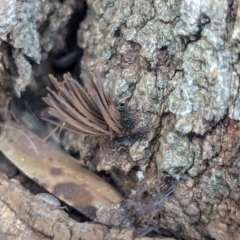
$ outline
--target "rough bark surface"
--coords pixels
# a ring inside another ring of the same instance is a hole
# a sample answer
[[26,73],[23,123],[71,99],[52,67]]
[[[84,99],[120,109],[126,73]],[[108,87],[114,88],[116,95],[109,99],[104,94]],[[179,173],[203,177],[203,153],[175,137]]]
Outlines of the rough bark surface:
[[[68,148],[73,147],[80,149],[81,156],[86,159],[92,155],[92,147],[100,145],[97,157],[97,168],[108,170],[115,166],[126,173],[135,173],[132,167],[137,166],[144,172],[145,181],[151,181],[153,171],[155,175],[165,172],[173,176],[181,175],[186,180],[179,185],[173,196],[166,204],[165,213],[161,221],[175,234],[186,239],[240,239],[238,217],[240,210],[237,203],[240,197],[239,192],[239,122],[240,118],[239,103],[239,11],[240,5],[238,1],[200,1],[196,0],[168,1],[159,0],[151,1],[142,0],[110,1],[88,0],[89,8],[87,18],[81,25],[79,32],[79,46],[88,51],[85,59],[105,73],[105,87],[110,86],[114,80],[114,90],[118,99],[122,99],[130,105],[135,106],[142,115],[142,124],[148,125],[149,131],[146,139],[141,139],[136,143],[130,146],[128,152],[120,155],[116,160],[106,146],[90,138],[77,138],[69,144],[65,142]],[[123,183],[127,178],[128,174],[123,180],[117,179]],[[74,138],[70,133],[66,138]],[[126,186],[132,183],[128,182]]]
[[[97,68],[104,73],[104,86],[114,92],[119,103],[126,104],[137,112],[136,132],[147,131],[144,137],[140,134],[133,139],[118,139],[114,142],[108,139],[79,136],[66,132],[63,142],[65,149],[79,150],[82,161],[93,168],[110,171],[119,186],[128,193],[141,181],[152,184],[164,173],[184,179],[178,185],[172,196],[165,202],[160,221],[170,232],[184,239],[240,239],[239,221],[240,211],[239,203],[240,197],[240,156],[239,152],[240,110],[239,78],[240,0],[208,0],[204,1],[194,0],[169,1],[161,0],[88,0],[88,16],[81,24],[78,34],[78,45],[85,50],[84,61]],[[66,26],[76,7],[78,1],[34,1],[0,0],[0,118],[6,119],[6,106],[13,90],[19,95],[31,81],[33,69],[39,62],[44,63],[50,52],[56,52],[64,48],[67,31]],[[29,226],[51,239],[77,239],[78,235],[89,240],[89,232],[93,231],[96,239],[113,238],[122,239],[133,238],[131,233],[123,232],[120,237],[118,230],[112,230],[112,236],[108,237],[109,231],[105,226],[81,224],[66,220],[66,214],[57,210],[48,212],[45,220],[45,211],[39,211],[39,202],[34,206],[36,200],[31,196],[24,197],[24,193],[13,195],[21,188],[3,178],[0,184],[1,203],[6,205],[2,210],[18,216],[27,215]],[[15,201],[19,196],[23,197],[19,205]],[[10,229],[2,228],[4,233]]]
[[[21,186],[17,180],[8,180],[6,176],[0,173],[0,204],[1,208],[0,213],[0,236],[2,240],[60,240],[80,240],[78,239],[87,240],[93,239],[104,240],[112,239],[121,240],[121,239],[128,240],[148,240],[148,238],[135,238],[132,232],[130,231],[114,229],[115,228],[110,229],[106,226],[94,223],[80,223],[68,217],[68,214],[61,210],[53,209],[52,206],[44,202],[33,195]],[[171,238],[153,238],[153,240],[174,240]]]
[[[56,51],[65,47],[65,39],[67,32],[66,26],[77,4],[75,0],[67,1],[34,1],[0,0],[0,46],[1,44],[0,63],[1,75],[6,75],[6,72],[10,72],[14,83],[13,85],[15,92],[19,95],[23,91],[30,82],[32,78],[32,67],[41,61],[46,59],[50,51]],[[3,81],[5,85],[6,83],[11,80],[7,79]]]

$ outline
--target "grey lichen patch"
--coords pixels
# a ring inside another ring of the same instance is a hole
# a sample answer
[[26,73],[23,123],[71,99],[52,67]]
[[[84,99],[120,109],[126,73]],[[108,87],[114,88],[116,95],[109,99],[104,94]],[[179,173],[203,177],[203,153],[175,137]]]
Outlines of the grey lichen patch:
[[232,34],[232,36],[233,40],[237,40],[240,41],[240,6],[239,1],[236,1],[237,5],[237,15],[236,20],[234,24],[234,28]]
[[181,12],[180,18],[175,26],[175,30],[177,31],[178,35],[184,36],[188,36],[197,34],[199,31],[200,27],[199,22],[201,11],[201,1],[192,0],[188,1],[184,0],[186,1],[182,1],[180,7],[180,14]]
[[31,64],[26,59],[23,54],[16,50],[13,52],[13,56],[15,59],[15,63],[18,69],[18,77],[15,78],[15,91],[19,94],[25,89],[27,85],[31,82],[32,68]]
[[150,3],[150,2],[143,0],[137,0],[139,1],[134,1],[134,5],[132,9],[133,14],[129,17],[126,23],[126,26],[129,28],[133,27],[136,28],[140,28],[144,26],[148,21],[154,17],[154,10]]
[[[134,69],[127,68],[122,71],[116,70],[118,71],[110,70],[110,71],[106,76],[104,85],[106,86],[104,87],[110,91],[114,91],[115,95],[121,97],[119,98],[126,99],[131,97],[134,90],[134,87],[138,80],[137,76],[136,75],[136,70]],[[115,81],[114,83],[113,79],[118,80],[122,79],[121,80],[123,81]]]
[[16,8],[18,9],[17,16],[17,24],[14,28],[11,34],[12,42],[13,46],[17,49],[21,49],[22,53],[23,54],[27,56],[37,63],[39,63],[41,58],[39,38],[37,30],[37,26],[35,21],[35,17],[40,5],[38,1],[33,1],[32,3],[24,2],[22,2],[21,7],[22,8]]
[[188,140],[181,137],[176,134],[177,133],[172,132],[168,132],[165,137],[161,138],[160,144],[160,148],[158,153],[156,156],[157,165],[160,172],[167,172],[172,175],[180,174],[185,172],[186,170],[190,168],[193,163],[194,158],[194,154],[191,150],[192,147],[190,142]]
[[[202,37],[206,38],[212,45],[215,49],[221,49],[225,44],[225,37],[227,37],[226,27],[227,29],[227,23],[226,19],[229,11],[229,2],[226,0],[221,3],[223,4],[217,4],[220,2],[216,1],[213,1],[209,0],[204,2],[201,2],[201,15],[199,15],[199,12],[194,14],[196,14],[200,16],[200,21],[204,20],[204,15],[208,17],[210,20],[209,19],[209,24],[206,24],[202,31]],[[213,9],[212,4],[215,4]]]
[[174,113],[180,116],[178,121],[175,127],[181,132],[186,133],[190,130],[199,134],[204,134],[208,127],[204,127],[204,121],[215,123],[215,124],[225,116],[227,112],[228,106],[230,106],[236,96],[239,83],[237,76],[232,67],[232,63],[231,52],[228,50],[223,50],[215,51],[210,47],[205,40],[201,40],[196,44],[187,45],[188,47],[184,54],[183,60],[184,78],[182,82],[169,96],[169,110]]
[[197,176],[199,176],[204,173],[204,172],[207,168],[208,164],[206,160],[202,158],[202,141],[199,139],[193,139],[191,143],[192,145],[192,151],[194,155],[194,160],[193,164],[189,170],[188,169],[188,174],[193,178]]
[[[142,49],[141,48],[140,54],[150,62],[153,67],[154,65],[153,56],[153,52],[164,47],[169,47],[169,52],[175,54],[183,49],[183,45],[181,39],[179,39],[174,36],[174,32],[172,28],[172,25],[167,23],[163,21],[159,21],[162,17],[158,11],[162,11],[170,13],[172,10],[165,6],[163,8],[159,8],[159,2],[153,3],[157,5],[155,13],[155,17],[149,18],[141,28],[135,26],[131,26],[131,24],[127,24],[122,30],[123,35],[127,40],[135,42],[141,45]],[[151,16],[151,12],[149,12],[149,16]],[[143,17],[139,14],[139,18]],[[176,4],[175,8],[178,5]],[[168,4],[171,5],[172,3]]]
[[[183,1],[181,5],[181,17],[175,27],[177,35],[187,37],[191,42],[191,36],[202,33],[200,34],[205,37],[194,44],[188,44],[187,48],[184,54],[183,60],[184,78],[180,85],[173,91],[169,98],[169,110],[178,115],[178,120],[175,127],[182,133],[187,133],[192,131],[199,134],[204,134],[211,126],[210,122],[214,124],[221,120],[227,113],[229,105],[231,106],[238,93],[237,89],[239,84],[237,74],[232,66],[233,62],[231,48],[228,44],[223,48],[226,35],[225,31],[226,27],[225,19],[223,16],[227,17],[228,1],[224,1],[223,5],[216,4],[214,8],[206,2],[192,1]],[[238,113],[235,108],[230,107],[230,116],[237,118]],[[208,21],[204,21],[207,15]],[[236,104],[239,104],[237,99]]]
[[[240,96],[239,91],[238,93],[232,104],[230,106],[229,110],[229,114],[228,114],[231,119],[238,120],[239,122],[240,118]],[[240,72],[240,63],[238,57],[237,58],[237,62],[238,63],[234,64],[234,70],[237,71],[233,73],[235,78],[239,78]]]
[[19,69],[18,74],[19,76],[15,79],[16,83],[15,88],[16,93],[19,95],[22,90],[24,90],[31,80],[31,67],[29,63],[25,60],[23,55],[28,57],[37,63],[39,63],[41,58],[40,51],[40,46],[38,36],[37,27],[35,21],[35,16],[39,6],[39,4],[36,0],[30,3],[28,2],[7,1],[3,0],[1,3],[1,8],[0,19],[1,24],[0,31],[0,39],[5,42],[9,43],[9,47],[13,47],[16,57],[16,65]]
[[7,35],[12,31],[14,27],[17,23],[17,11],[16,0],[2,0],[0,3],[1,3],[0,14],[0,39],[4,41],[7,41]]
[[148,61],[152,61],[152,55],[155,50],[156,50],[158,42],[159,37],[158,36],[159,28],[159,24],[155,21],[157,20],[152,20],[148,22],[146,22],[148,23],[139,30],[137,32],[136,29],[128,28],[123,29],[122,31],[124,35],[127,40],[136,42],[140,44],[142,48],[141,51],[141,55],[147,59]]
[[138,100],[141,105],[143,112],[155,113],[158,111],[159,107],[158,102],[159,104],[159,93],[156,87],[155,86],[156,76],[153,75],[155,74],[148,72],[150,73],[146,73],[140,80],[135,91],[135,93],[134,95]]
[[[133,4],[134,6],[134,1],[132,0],[121,0],[117,1],[114,1],[114,4],[108,5],[107,4],[103,15],[104,20],[108,23],[110,23],[109,28],[111,31],[115,31],[117,30],[126,23],[126,19],[127,19],[131,16],[132,12]],[[104,5],[107,1],[104,1],[103,4]]]
[[169,1],[155,0],[153,4],[154,4],[155,13],[156,19],[165,22],[171,22],[175,20],[180,14],[179,12],[180,8],[180,1],[175,1],[173,0]]
[[56,0],[55,2],[49,1],[23,1],[9,0],[11,1],[2,0],[0,3],[1,7],[0,12],[0,39],[8,44],[8,49],[13,62],[12,65],[16,65],[18,70],[16,75],[12,73],[12,77],[15,82],[15,91],[18,96],[20,96],[21,92],[25,90],[26,86],[30,83],[32,76],[32,62],[39,64],[41,60],[46,59],[49,51],[54,48],[58,49],[64,46],[65,39],[66,33],[67,35],[66,25],[71,17],[73,10],[77,5],[75,0],[67,1],[62,4]]
[[[85,48],[88,46],[88,51],[99,57],[98,58],[97,62],[109,60],[113,55],[116,51],[117,44],[117,40],[113,36],[126,22],[126,20],[131,16],[132,12],[133,1],[123,0],[125,1],[106,1],[95,3],[94,1],[93,3],[89,2],[89,13],[87,21],[83,24],[78,33],[79,39],[78,43],[80,47]],[[85,30],[90,28],[90,26],[94,33],[93,35],[86,31]],[[93,17],[96,17],[93,22]],[[102,45],[97,43],[102,42]]]
[[221,200],[229,195],[229,187],[226,181],[222,172],[221,171],[213,170],[211,171],[210,171],[208,176],[206,175],[202,178],[201,183],[201,187],[206,198],[212,199],[217,198],[215,199]]

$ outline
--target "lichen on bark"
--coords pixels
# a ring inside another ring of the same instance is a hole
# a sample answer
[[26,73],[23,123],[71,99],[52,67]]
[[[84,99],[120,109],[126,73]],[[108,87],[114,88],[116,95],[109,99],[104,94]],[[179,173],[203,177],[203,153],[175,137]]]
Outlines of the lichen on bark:
[[[233,120],[239,120],[239,35],[239,1],[202,1],[192,0],[174,1],[98,1],[88,0],[89,13],[79,30],[79,46],[84,48],[91,65],[98,67],[105,75],[104,86],[109,86],[113,80],[115,84],[114,91],[117,98],[122,99],[135,106],[141,112],[146,124],[149,128],[147,139],[141,141],[137,148],[139,158],[135,158],[136,151],[130,151],[124,156],[124,160],[113,158],[111,154],[106,155],[106,148],[101,145],[97,154],[97,165],[99,170],[103,169],[110,170],[114,165],[127,173],[136,166],[144,172],[145,181],[151,181],[151,173],[155,167],[155,174],[161,174],[165,172],[172,175],[180,174],[185,180],[176,190],[173,197],[169,199],[161,222],[168,226],[177,236],[194,239],[205,239],[209,237],[220,239],[238,239],[240,233],[237,229],[236,221],[227,216],[226,209],[232,209],[230,202],[239,200],[238,188],[239,177],[234,166],[238,166],[239,146],[237,139],[239,132],[239,123]],[[234,204],[234,212],[239,212],[239,208]],[[91,156],[91,150],[84,147],[85,155],[87,150]],[[81,145],[75,144],[75,147],[81,149]],[[225,210],[218,211],[219,206]],[[142,9],[143,3],[145,7],[143,13]],[[223,231],[222,237],[219,229]]]
[[45,60],[51,50],[55,50],[63,48],[65,45],[65,37],[67,33],[66,26],[74,11],[76,1],[73,0],[62,3],[58,1],[53,2],[49,1],[24,1],[10,0],[12,1],[2,0],[0,2],[1,6],[0,11],[0,40],[1,45],[7,43],[12,62],[11,64],[16,65],[17,72],[11,75],[14,81],[14,89],[16,94],[20,96],[22,91],[25,91],[27,85],[31,82],[33,73],[31,68],[35,64],[39,64],[41,60]]
[[[86,18],[80,25],[78,35],[78,45],[85,50],[84,60],[92,67],[98,68],[104,75],[104,87],[113,91],[119,103],[126,104],[137,112],[137,126],[140,133],[147,130],[146,134],[135,135],[133,140],[118,138],[118,142],[108,138],[95,138],[87,136],[77,136],[66,132],[62,143],[67,150],[80,151],[81,161],[94,169],[111,171],[117,180],[117,185],[125,188],[135,186],[139,180],[137,173],[141,173],[141,180],[152,184],[160,174],[165,173],[182,179],[174,193],[166,202],[159,222],[178,237],[194,239],[240,239],[240,234],[238,226],[240,210],[238,205],[240,184],[239,169],[239,122],[240,118],[239,69],[239,12],[240,0],[206,1],[191,0],[173,1],[158,0],[154,1],[144,0],[88,0],[88,13]],[[48,58],[49,53],[55,53],[65,48],[67,31],[66,27],[78,1],[10,1],[2,0],[0,11],[0,69],[2,77],[0,81],[0,118],[5,113],[7,100],[14,88],[18,95],[24,90],[31,80],[33,66]]]

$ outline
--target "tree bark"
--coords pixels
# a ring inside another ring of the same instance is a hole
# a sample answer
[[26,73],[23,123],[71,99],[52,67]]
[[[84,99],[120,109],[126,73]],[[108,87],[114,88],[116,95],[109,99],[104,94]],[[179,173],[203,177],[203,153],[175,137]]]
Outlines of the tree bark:
[[[127,188],[132,185],[134,174],[141,170],[146,181],[154,181],[157,176],[166,173],[174,177],[179,176],[185,180],[179,184],[173,195],[165,203],[165,209],[161,221],[174,234],[185,239],[240,239],[239,220],[240,209],[238,205],[240,181],[239,170],[239,122],[240,118],[239,71],[239,12],[240,5],[239,1],[200,1],[196,0],[166,1],[160,0],[150,1],[142,0],[104,1],[88,0],[88,16],[79,28],[79,46],[85,49],[85,61],[99,69],[105,74],[105,86],[110,86],[114,80],[114,91],[117,99],[135,107],[141,115],[141,125],[148,126],[148,133],[146,139],[137,139],[137,143],[130,146],[129,151],[120,155],[117,160],[110,155],[107,146],[100,143],[99,151],[95,159],[98,170],[109,170],[117,167],[126,174],[123,184],[121,177],[115,178]],[[91,137],[69,143],[79,149],[83,159],[87,159],[88,153],[92,156],[91,149],[92,145],[87,143],[93,141]]]
[[[105,88],[114,92],[118,104],[126,105],[135,115],[132,135],[114,139],[96,138],[88,136],[79,136],[66,132],[63,141],[64,148],[80,151],[81,160],[87,165],[97,169],[109,171],[123,193],[128,194],[141,183],[156,186],[161,185],[162,176],[168,175],[173,179],[180,180],[174,192],[165,202],[159,223],[178,238],[189,239],[240,239],[239,221],[240,179],[239,131],[240,109],[239,78],[240,0],[208,0],[204,1],[194,0],[171,1],[159,0],[87,0],[88,10],[86,19],[81,23],[78,33],[78,45],[85,50],[83,61],[103,72]],[[50,69],[48,55],[66,48],[67,24],[76,9],[77,1],[35,1],[31,2],[11,0],[0,0],[0,74],[0,120],[7,118],[7,105],[13,91],[19,96],[30,82],[33,74],[43,81],[39,76],[47,76],[47,72],[43,72],[41,67],[46,63],[45,71]],[[107,228],[98,225],[99,230],[103,239],[108,232]],[[6,192],[0,199],[11,206],[9,198]],[[50,229],[46,236],[52,237],[54,229]],[[65,234],[70,234],[64,224]],[[41,61],[40,67],[34,68]]]

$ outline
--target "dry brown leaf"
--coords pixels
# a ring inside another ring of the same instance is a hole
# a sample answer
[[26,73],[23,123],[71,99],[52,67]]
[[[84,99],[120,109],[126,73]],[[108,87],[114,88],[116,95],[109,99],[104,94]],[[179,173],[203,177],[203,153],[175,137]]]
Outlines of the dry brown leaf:
[[[0,151],[16,166],[25,174],[58,198],[93,220],[106,224],[117,225],[116,217],[112,217],[109,210],[116,208],[119,203],[122,199],[119,193],[111,186],[102,179],[82,166],[74,159],[60,150],[56,146],[43,142],[43,140],[34,134],[28,129],[13,122],[12,122],[4,126],[4,134],[0,142]],[[116,222],[109,222],[114,220],[115,218]]]

